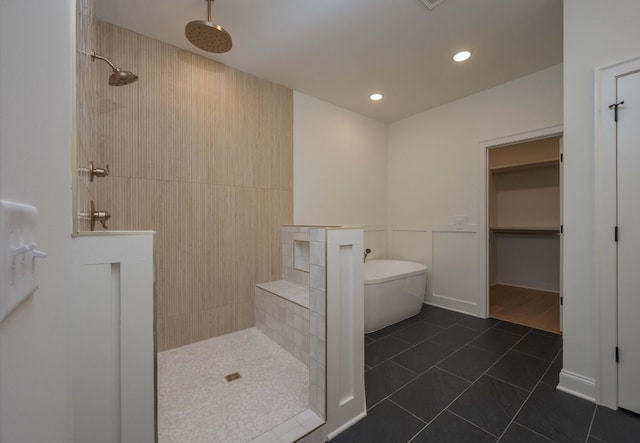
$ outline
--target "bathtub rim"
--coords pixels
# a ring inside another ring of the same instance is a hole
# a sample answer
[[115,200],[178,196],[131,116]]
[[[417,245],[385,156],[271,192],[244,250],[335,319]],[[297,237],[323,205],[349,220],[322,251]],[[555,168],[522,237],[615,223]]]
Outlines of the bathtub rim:
[[[415,265],[417,265],[421,268],[418,270],[401,273],[402,274],[386,275],[378,278],[370,279],[364,279],[365,286],[370,285],[374,285],[393,281],[413,276],[420,275],[427,272],[428,268],[427,266],[421,263],[405,260],[383,259],[373,259],[369,262],[390,262],[405,263]],[[367,262],[363,263],[366,267]]]

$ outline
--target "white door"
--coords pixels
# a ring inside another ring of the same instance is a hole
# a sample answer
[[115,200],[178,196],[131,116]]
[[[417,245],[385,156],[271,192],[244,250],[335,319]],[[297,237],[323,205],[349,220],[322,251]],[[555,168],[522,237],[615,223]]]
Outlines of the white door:
[[619,352],[618,375],[619,406],[640,414],[640,234],[640,71],[617,78],[617,102],[624,101],[624,105],[619,106],[617,130],[617,171],[618,200],[617,215],[618,237],[617,249],[618,267],[618,346]]

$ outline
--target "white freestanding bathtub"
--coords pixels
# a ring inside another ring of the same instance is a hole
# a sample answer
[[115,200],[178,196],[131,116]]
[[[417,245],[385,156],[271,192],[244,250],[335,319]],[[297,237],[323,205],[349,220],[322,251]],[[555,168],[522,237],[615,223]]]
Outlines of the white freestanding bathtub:
[[365,333],[373,332],[403,320],[419,313],[423,305],[426,288],[427,267],[423,264],[405,261],[393,260],[371,260],[364,263],[364,323]]

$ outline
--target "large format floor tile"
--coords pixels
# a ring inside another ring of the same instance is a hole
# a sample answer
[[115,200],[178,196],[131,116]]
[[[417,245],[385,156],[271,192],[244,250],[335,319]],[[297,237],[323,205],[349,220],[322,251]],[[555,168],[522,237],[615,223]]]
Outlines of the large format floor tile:
[[485,332],[487,330],[492,328],[501,322],[495,319],[489,318],[484,319],[470,316],[459,322],[460,325],[468,328],[477,330],[481,332]]
[[533,329],[529,327],[517,324],[504,321],[498,323],[495,328],[498,330],[502,330],[508,332],[519,335],[525,335]]
[[628,443],[640,441],[640,416],[630,412],[622,410],[615,411],[598,405],[591,430],[591,435],[605,442],[618,443]]
[[386,337],[365,346],[365,364],[371,367],[377,366],[377,365],[402,352],[411,346],[411,345],[403,341],[398,340],[392,337]]
[[424,372],[451,354],[455,349],[448,347],[430,341],[426,341],[416,346],[409,349],[393,358],[393,361],[408,369],[420,374]]
[[451,405],[448,409],[485,430],[498,437],[502,434],[518,411],[528,395],[526,391],[503,381],[484,375]]
[[394,335],[394,338],[405,341],[412,344],[416,344],[428,339],[441,332],[445,329],[444,328],[422,321],[418,323],[406,328]]
[[457,348],[468,343],[472,339],[481,334],[478,331],[457,325],[455,325],[448,328],[431,338],[430,341],[450,347]]
[[500,355],[495,353],[471,346],[465,346],[438,364],[438,367],[461,377],[471,382],[475,381],[479,377],[499,359]]
[[559,384],[559,375],[562,369],[562,354],[560,351],[558,355],[554,360],[542,379],[542,382],[549,384],[555,387]]
[[503,435],[499,442],[504,443],[549,443],[554,441],[539,434],[516,423],[512,423]]
[[401,389],[390,397],[391,400],[426,422],[433,420],[441,411],[469,386],[468,382],[458,377],[436,368],[434,368]]
[[557,390],[559,375],[562,368],[562,336],[495,319],[482,319],[426,305],[419,314],[398,324],[365,337],[367,360],[366,387],[369,416],[333,440],[340,443],[362,442],[435,443],[467,442],[534,443],[563,442],[612,443],[640,442],[640,416],[628,412],[609,410]]
[[562,336],[545,333],[544,334],[533,331],[527,335],[515,346],[515,350],[525,353],[550,361],[554,359],[562,346]]
[[445,410],[442,414],[438,416],[435,420],[412,441],[412,443],[431,443],[435,442],[460,443],[493,443],[497,439],[476,426]]
[[488,372],[488,374],[522,388],[530,392],[537,384],[542,376],[550,365],[548,361],[515,351],[508,351]]
[[490,329],[470,342],[471,345],[496,353],[503,354],[523,338],[519,335],[496,329],[494,328]]
[[584,442],[587,436],[595,407],[593,403],[587,401],[557,390],[552,386],[541,383],[534,391],[516,418],[516,422],[553,440],[563,442]]
[[370,408],[389,395],[393,393],[403,386],[417,377],[417,374],[391,361],[388,361],[376,367],[365,372],[365,384],[367,408]]
[[424,428],[425,423],[405,411],[401,408],[389,401],[385,400],[377,406],[370,410],[365,418],[332,440],[333,443],[402,443],[406,442]]

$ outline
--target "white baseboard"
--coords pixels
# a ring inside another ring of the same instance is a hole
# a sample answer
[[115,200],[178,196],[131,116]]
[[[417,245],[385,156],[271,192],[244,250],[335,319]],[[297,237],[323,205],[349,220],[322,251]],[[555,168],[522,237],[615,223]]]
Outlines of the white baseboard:
[[427,297],[425,304],[447,309],[466,314],[475,316],[477,309],[477,304],[470,302],[436,294]]
[[518,288],[535,290],[540,291],[546,292],[557,293],[559,294],[559,290],[556,290],[538,287],[522,285],[510,283],[500,282],[496,282],[490,285],[491,286],[500,285],[514,287]]
[[596,384],[595,380],[563,369],[560,373],[559,380],[559,384],[556,388],[559,390],[586,400],[596,403]]

